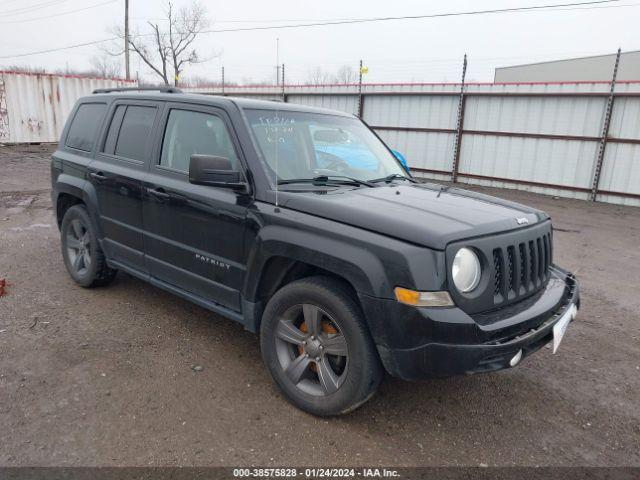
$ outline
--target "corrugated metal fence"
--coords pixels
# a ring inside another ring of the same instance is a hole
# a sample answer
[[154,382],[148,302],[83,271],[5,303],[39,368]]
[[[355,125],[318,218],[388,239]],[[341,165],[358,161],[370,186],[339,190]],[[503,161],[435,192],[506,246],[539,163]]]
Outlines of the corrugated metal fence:
[[[581,82],[577,83],[511,84],[465,84],[464,101],[460,102],[461,84],[393,84],[363,85],[361,98],[356,85],[225,87],[225,95],[269,99],[283,99],[288,102],[330,108],[357,114],[361,109],[362,118],[393,148],[403,153],[417,176],[485,185],[528,190],[566,197],[588,199],[596,186],[595,200],[640,206],[640,82],[617,82],[614,91],[611,120],[597,185],[594,181],[606,110],[610,94],[610,82]],[[218,90],[199,88],[190,91],[220,95]],[[462,134],[457,135],[457,120],[459,112],[462,116]],[[459,158],[455,160],[456,145],[459,146]]]
[[91,78],[69,75],[32,74],[0,71],[0,143],[22,143],[57,142],[67,117],[79,97],[92,93],[93,89],[136,84],[118,79]]
[[[361,96],[357,85],[225,87],[225,95],[270,99],[283,99],[288,102],[330,108],[361,115],[391,147],[405,154],[414,173],[423,177],[511,188],[525,189],[548,194],[640,206],[640,82],[618,82],[613,93],[610,127],[603,139],[603,127],[610,95],[610,82],[580,82],[576,83],[512,84],[466,84],[462,90],[460,84],[364,84]],[[0,143],[57,142],[67,116],[77,99],[97,88],[128,85],[123,80],[85,78],[65,75],[21,74],[0,71]],[[211,94],[223,93],[214,89],[198,88],[190,91]],[[460,135],[456,127],[459,114],[462,118]],[[603,143],[604,155],[599,155]]]

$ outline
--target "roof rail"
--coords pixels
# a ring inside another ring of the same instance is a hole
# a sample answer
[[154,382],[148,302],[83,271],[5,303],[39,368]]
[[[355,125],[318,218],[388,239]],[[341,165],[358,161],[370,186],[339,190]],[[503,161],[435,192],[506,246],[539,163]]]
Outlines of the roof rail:
[[122,87],[106,88],[96,89],[91,93],[97,94],[117,92],[142,91],[158,91],[162,93],[184,93],[180,89],[176,87],[166,86],[160,87]]

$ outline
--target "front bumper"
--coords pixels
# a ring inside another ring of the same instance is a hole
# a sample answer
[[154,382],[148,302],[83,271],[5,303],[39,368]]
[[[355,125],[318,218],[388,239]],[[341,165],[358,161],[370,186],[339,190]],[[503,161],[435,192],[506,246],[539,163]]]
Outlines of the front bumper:
[[573,304],[579,309],[579,284],[573,275],[553,265],[551,278],[545,288],[531,297],[513,305],[487,313],[470,316],[457,308],[438,309],[409,307],[394,301],[361,297],[363,307],[382,361],[388,372],[394,376],[409,380],[491,371],[509,367],[511,359],[521,350],[523,358],[538,350],[553,339],[553,327]]

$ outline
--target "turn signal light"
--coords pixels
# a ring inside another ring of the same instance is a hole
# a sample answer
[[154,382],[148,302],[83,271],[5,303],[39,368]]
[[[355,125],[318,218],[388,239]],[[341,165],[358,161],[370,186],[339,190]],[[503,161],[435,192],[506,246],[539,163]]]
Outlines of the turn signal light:
[[429,292],[421,292],[408,289],[401,287],[396,287],[394,291],[397,301],[401,303],[413,306],[436,307],[448,307],[454,305],[449,293],[445,291]]

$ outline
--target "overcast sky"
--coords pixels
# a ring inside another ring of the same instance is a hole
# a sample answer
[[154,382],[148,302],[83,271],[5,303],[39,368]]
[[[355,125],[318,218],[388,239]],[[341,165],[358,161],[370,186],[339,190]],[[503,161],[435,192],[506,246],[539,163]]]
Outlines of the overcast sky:
[[[228,79],[266,81],[275,78],[276,38],[280,45],[280,62],[286,64],[287,81],[304,82],[315,66],[331,72],[346,64],[356,66],[361,57],[369,68],[365,82],[437,81],[459,81],[463,53],[469,56],[468,81],[492,81],[494,67],[577,56],[615,52],[619,46],[628,51],[640,49],[638,26],[640,18],[640,1],[624,0],[607,6],[576,7],[541,11],[408,20],[263,31],[213,33],[202,35],[197,43],[198,50],[206,56],[220,55],[204,63],[190,68],[184,74],[218,78],[223,64]],[[278,0],[211,0],[202,2],[207,8],[214,29],[222,29],[339,19],[431,14],[575,2],[581,0],[450,0],[446,1],[406,0],[385,1],[371,0]],[[0,57],[71,45],[110,37],[109,28],[123,22],[124,0],[0,0]],[[96,45],[19,58],[1,58],[0,66],[31,65],[53,70],[66,67],[82,69],[90,67],[91,58],[101,53]],[[130,0],[132,31],[147,32],[146,20],[162,18],[166,2],[157,0]],[[151,80],[152,76],[132,52],[132,72]],[[177,6],[187,4],[190,0],[174,0]]]

